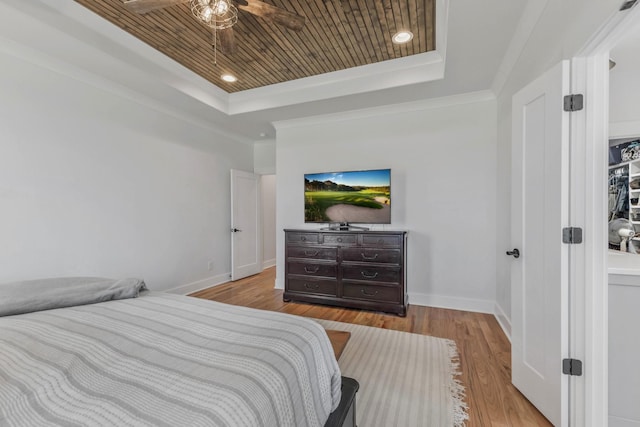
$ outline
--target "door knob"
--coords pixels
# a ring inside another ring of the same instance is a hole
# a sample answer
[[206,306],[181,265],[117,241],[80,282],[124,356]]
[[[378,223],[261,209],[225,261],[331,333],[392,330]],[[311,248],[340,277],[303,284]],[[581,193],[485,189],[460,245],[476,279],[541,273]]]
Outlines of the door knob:
[[236,228],[232,228],[231,231],[235,233],[236,232],[241,232],[242,230]]
[[507,250],[506,255],[512,256],[515,258],[519,258],[520,256],[520,251],[516,248],[512,249],[514,250],[508,251]]

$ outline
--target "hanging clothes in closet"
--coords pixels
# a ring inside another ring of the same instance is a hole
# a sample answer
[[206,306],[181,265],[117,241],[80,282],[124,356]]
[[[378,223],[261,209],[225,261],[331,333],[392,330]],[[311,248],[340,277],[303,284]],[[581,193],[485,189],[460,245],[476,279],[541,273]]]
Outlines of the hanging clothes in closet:
[[616,218],[629,218],[629,176],[628,167],[627,165],[609,170],[609,178],[608,182],[609,194],[608,202],[609,212],[609,221]]

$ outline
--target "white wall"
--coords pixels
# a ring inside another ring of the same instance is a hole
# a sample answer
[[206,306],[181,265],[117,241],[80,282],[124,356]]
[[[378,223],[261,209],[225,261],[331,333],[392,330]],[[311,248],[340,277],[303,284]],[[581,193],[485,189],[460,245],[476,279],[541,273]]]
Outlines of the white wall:
[[254,145],[254,173],[263,175],[274,174],[276,173],[276,140],[267,140],[265,141],[256,141]]
[[609,286],[609,362],[608,366],[609,382],[609,427],[640,427],[640,407],[637,403],[640,399],[640,370],[637,363],[640,346],[635,328],[628,326],[640,324],[640,312],[638,308],[640,301],[640,284],[637,276],[625,275],[610,275]]
[[261,175],[262,218],[263,232],[263,268],[267,268],[276,265],[276,179],[276,175]]
[[[640,135],[640,101],[640,82],[639,73],[640,67],[634,68],[626,68],[621,65],[611,70],[610,77],[610,117],[612,137],[632,137]],[[640,42],[638,46],[638,51],[640,51]],[[625,129],[621,132],[616,129]]]
[[640,104],[638,100],[640,96],[640,56],[638,52],[640,48],[640,25],[635,33],[629,35],[612,50],[610,56],[618,64],[610,72],[610,82],[609,86],[610,102],[609,114],[610,122],[610,134],[611,138],[630,137],[640,137]]
[[263,226],[263,268],[273,267],[276,263],[276,209],[275,205],[276,191],[276,179],[274,174],[276,173],[276,141],[273,139],[256,141],[254,145],[254,173],[261,175],[261,191]]
[[163,290],[189,284],[199,288],[226,279],[230,270],[229,201],[229,172],[231,168],[251,170],[253,165],[253,147],[219,139],[212,131],[153,110],[131,101],[0,52],[0,242],[0,282],[66,275],[90,275],[112,277],[143,277],[152,289]]
[[284,261],[284,228],[320,228],[317,224],[304,225],[303,174],[313,172],[392,168],[392,224],[384,229],[408,230],[408,288],[410,303],[492,312],[495,293],[495,237],[496,103],[485,95],[470,98],[473,102],[451,105],[465,100],[428,102],[401,106],[396,106],[344,115],[288,122],[276,123],[277,133],[277,287],[283,287]]

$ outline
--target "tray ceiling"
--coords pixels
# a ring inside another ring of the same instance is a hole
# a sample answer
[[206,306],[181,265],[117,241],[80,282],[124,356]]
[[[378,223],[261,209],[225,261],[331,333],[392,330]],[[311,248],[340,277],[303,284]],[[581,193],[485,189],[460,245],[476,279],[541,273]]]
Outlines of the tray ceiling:
[[[240,10],[237,24],[233,26],[237,48],[233,55],[225,55],[219,50],[214,54],[211,30],[193,18],[188,2],[141,15],[126,10],[122,0],[76,0],[76,1],[199,75],[227,92],[232,93],[393,59],[405,57],[435,50],[435,0],[385,0],[373,2],[362,0],[268,0],[269,3],[306,17],[306,25],[301,32],[290,31]],[[399,30],[411,30],[414,35],[413,40],[403,46],[391,43],[391,36]],[[222,81],[221,74],[231,73],[239,79],[236,83]]]

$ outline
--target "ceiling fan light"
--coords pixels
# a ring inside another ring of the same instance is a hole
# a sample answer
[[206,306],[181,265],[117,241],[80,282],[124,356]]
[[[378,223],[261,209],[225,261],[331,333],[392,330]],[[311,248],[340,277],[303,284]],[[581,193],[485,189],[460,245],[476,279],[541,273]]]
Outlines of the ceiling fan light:
[[209,7],[207,6],[202,10],[201,19],[208,22],[211,18],[212,13],[213,15],[213,10]]
[[215,7],[215,14],[218,16],[222,16],[227,13],[229,9],[229,5],[226,1],[222,0],[217,2],[214,7]]
[[213,29],[220,30],[232,27],[237,21],[237,8],[227,0],[191,0],[191,9],[194,16],[201,21]]
[[408,42],[412,40],[414,34],[409,31],[404,30],[398,32],[394,34],[392,38],[392,42],[396,44],[403,44]]

